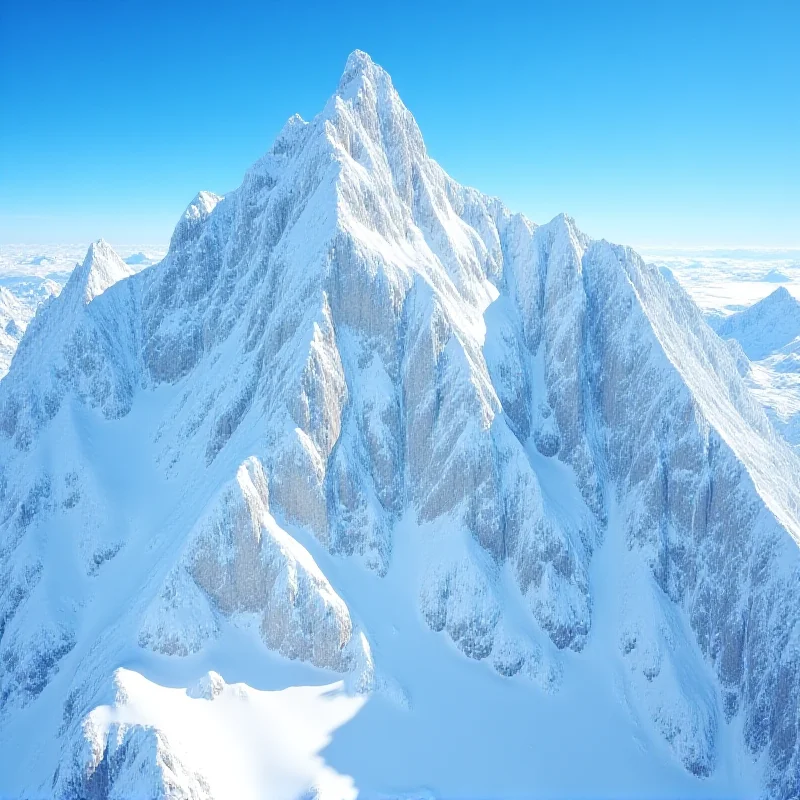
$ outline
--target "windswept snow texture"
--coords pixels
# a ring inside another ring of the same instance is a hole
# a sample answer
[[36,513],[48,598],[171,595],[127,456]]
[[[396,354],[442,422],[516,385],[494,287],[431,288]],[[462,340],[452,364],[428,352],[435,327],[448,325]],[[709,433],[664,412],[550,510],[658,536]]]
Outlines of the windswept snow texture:
[[97,242],[61,292],[30,323],[0,391],[0,795],[73,798],[638,797],[796,798],[800,792],[800,519],[800,465],[740,378],[739,361],[680,287],[627,248],[590,240],[563,214],[542,227],[450,179],[428,156],[418,127],[382,69],[356,50],[324,111],[309,122],[293,116],[238,189],[224,197],[201,191],[178,222],[165,260],[137,274],[106,245]]

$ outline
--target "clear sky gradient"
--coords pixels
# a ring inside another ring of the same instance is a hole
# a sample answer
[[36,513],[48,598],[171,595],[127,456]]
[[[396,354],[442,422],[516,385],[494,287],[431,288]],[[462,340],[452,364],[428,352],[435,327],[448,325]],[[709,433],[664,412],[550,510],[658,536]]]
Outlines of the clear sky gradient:
[[0,0],[0,242],[41,243],[86,241],[102,236],[116,243],[165,243],[179,214],[200,188],[222,193],[237,187],[246,168],[268,148],[272,139],[292,112],[311,119],[333,91],[350,50],[362,48],[390,72],[404,101],[417,118],[431,154],[460,182],[473,185],[542,222],[566,210],[588,234],[641,246],[747,245],[800,246],[800,1],[708,2],[539,2],[439,3],[338,1],[330,3],[112,0],[101,2]]

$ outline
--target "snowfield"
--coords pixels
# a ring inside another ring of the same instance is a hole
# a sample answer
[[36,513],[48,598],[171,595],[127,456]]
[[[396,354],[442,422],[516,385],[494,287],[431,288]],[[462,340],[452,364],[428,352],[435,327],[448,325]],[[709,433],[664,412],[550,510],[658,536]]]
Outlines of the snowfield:
[[679,283],[628,248],[588,239],[565,214],[541,226],[451,179],[428,155],[419,129],[382,69],[356,50],[326,108],[309,123],[294,115],[237,190],[224,197],[201,191],[178,222],[165,258],[143,271],[101,240],[93,244],[58,296],[39,306],[0,386],[0,797],[239,799],[243,798],[598,797],[797,798],[800,785],[800,462],[747,387],[739,351],[719,338]]

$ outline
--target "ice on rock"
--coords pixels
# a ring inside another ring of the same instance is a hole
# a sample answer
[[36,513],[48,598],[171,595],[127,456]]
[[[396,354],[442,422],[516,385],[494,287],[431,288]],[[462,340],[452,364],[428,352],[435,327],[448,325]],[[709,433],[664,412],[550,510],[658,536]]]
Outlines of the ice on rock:
[[[122,676],[133,697],[170,692],[181,713],[222,714],[230,702],[265,725],[257,689],[230,690],[227,668],[250,676],[299,675],[285,702],[311,719],[338,708],[328,727],[313,730],[319,751],[370,692],[401,698],[397,746],[441,725],[448,716],[436,704],[452,674],[477,689],[472,703],[501,684],[524,708],[550,693],[522,727],[474,733],[499,760],[520,736],[574,746],[624,708],[626,723],[612,721],[621,753],[633,737],[679,795],[700,776],[723,793],[744,763],[770,798],[796,797],[800,760],[800,671],[797,667],[800,595],[800,472],[796,456],[777,435],[742,378],[743,357],[713,333],[682,289],[627,248],[590,240],[566,214],[540,226],[453,180],[428,156],[418,126],[381,67],[357,50],[323,112],[308,122],[293,116],[237,189],[223,198],[202,191],[180,218],[164,261],[136,275],[100,241],[60,296],[45,303],[27,329],[0,390],[0,685],[0,737],[8,754],[27,723],[4,709],[33,708],[54,745],[36,766],[0,778],[0,793],[29,794],[55,777],[62,797],[121,796],[135,788],[153,796],[222,798],[238,773],[221,762],[206,776],[200,741],[129,702],[104,696],[110,674],[130,663],[190,692]],[[315,750],[297,783],[274,796],[356,796],[352,780],[321,766]],[[324,679],[344,681],[340,696],[299,700]],[[602,686],[586,709],[568,705],[583,685]],[[63,725],[47,715],[59,701],[77,709]],[[564,709],[551,732],[536,728],[552,709]],[[563,719],[571,714],[584,726],[564,740]],[[454,795],[442,750],[442,793]]]
[[87,797],[119,798],[148,797],[166,800],[173,798],[184,800],[211,800],[214,796],[200,769],[187,765],[162,729],[135,719],[136,712],[130,705],[130,692],[136,694],[142,681],[141,677],[126,670],[118,670],[114,676],[114,698],[112,704],[97,706],[83,721],[80,738],[76,741],[63,770],[57,774],[53,787],[58,797],[71,800]]
[[144,796],[164,800],[175,798],[182,800],[211,800],[213,795],[202,774],[185,766],[166,736],[155,728],[142,725],[111,724],[103,733],[93,732],[93,743],[98,750],[68,782],[59,787],[60,796],[68,800],[94,796],[112,799]]

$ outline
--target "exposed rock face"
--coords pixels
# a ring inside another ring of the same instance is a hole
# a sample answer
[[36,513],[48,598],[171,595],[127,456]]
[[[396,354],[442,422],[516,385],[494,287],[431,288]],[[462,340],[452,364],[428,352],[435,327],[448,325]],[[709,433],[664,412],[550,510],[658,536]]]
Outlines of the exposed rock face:
[[[800,792],[800,671],[798,661],[800,581],[798,464],[742,383],[735,358],[680,289],[628,249],[590,240],[564,215],[541,227],[451,180],[427,154],[418,127],[382,69],[356,51],[324,112],[308,123],[294,116],[237,191],[223,198],[201,192],[178,223],[165,261],[134,277],[106,245],[95,245],[64,291],[36,316],[0,389],[0,605],[3,708],[29,702],[56,676],[77,707],[61,730],[63,796],[116,796],[144,762],[159,778],[181,772],[176,797],[205,797],[208,787],[169,758],[169,746],[157,730],[110,728],[87,760],[70,760],[98,695],[86,673],[102,682],[119,663],[121,630],[144,651],[181,659],[207,652],[223,629],[256,627],[263,646],[283,656],[351,677],[362,692],[374,689],[382,666],[363,615],[323,566],[351,560],[363,566],[373,599],[392,576],[400,521],[422,533],[410,591],[417,615],[471,659],[484,660],[500,675],[530,678],[526,691],[557,691],[563,663],[581,657],[597,626],[613,641],[632,714],[647,721],[691,774],[714,775],[725,727],[739,720],[748,753],[764,756],[763,787],[771,797],[792,798]],[[83,563],[68,614],[46,603],[56,584],[59,525],[83,542],[66,550]],[[114,441],[153,470],[152,487],[103,474]],[[113,623],[92,609],[93,599],[124,567],[129,603]],[[615,548],[620,586],[609,589],[592,567],[600,548]],[[74,445],[71,456],[48,459],[57,432]],[[597,596],[614,593],[615,615],[596,619]],[[36,629],[39,666],[19,665]],[[116,510],[130,499],[152,507],[122,518]],[[86,436],[102,429],[105,446]]]
[[216,633],[211,607],[222,615],[256,615],[261,636],[269,648],[289,658],[305,660],[317,666],[341,672],[349,671],[357,658],[362,672],[371,668],[369,652],[364,650],[364,641],[354,629],[346,604],[338,597],[307,551],[275,522],[268,511],[268,493],[266,477],[259,461],[251,457],[239,468],[235,481],[225,488],[190,537],[187,553],[167,581],[163,590],[147,617],[139,642],[167,655],[186,655],[199,650],[207,639]]

